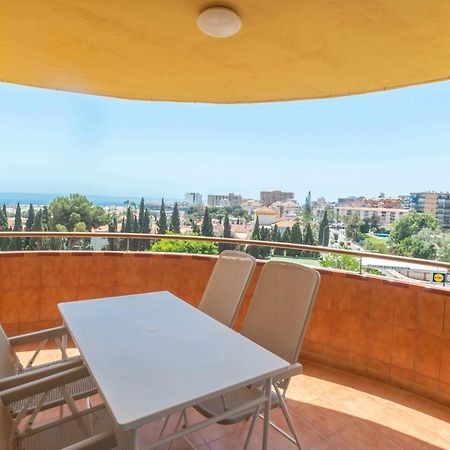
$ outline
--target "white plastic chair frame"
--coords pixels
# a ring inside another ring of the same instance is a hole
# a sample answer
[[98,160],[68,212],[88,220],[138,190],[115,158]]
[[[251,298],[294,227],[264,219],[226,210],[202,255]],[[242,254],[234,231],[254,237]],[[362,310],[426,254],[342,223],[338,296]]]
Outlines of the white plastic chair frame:
[[[81,418],[105,408],[104,404],[86,411],[79,411],[76,404],[67,387],[68,384],[87,377],[88,373],[86,367],[75,367],[64,372],[56,374],[2,391],[0,395],[2,412],[16,402],[25,400],[24,407],[17,416],[9,415],[9,424],[3,416],[0,425],[0,446],[5,444],[7,439],[7,449],[15,450],[23,440],[31,435],[35,436],[46,431],[50,428],[54,430],[64,423],[79,427],[80,434],[86,438],[80,442],[64,447],[64,450],[108,450],[118,446],[115,431],[111,428],[95,435],[90,425],[82,422]],[[61,389],[67,405],[72,415],[68,418],[61,419],[36,429],[33,428],[34,420],[42,408],[45,398],[56,386]],[[27,405],[34,396],[40,396],[41,400],[35,408],[31,417],[27,418]],[[47,442],[45,447],[33,449],[34,450],[47,450],[51,444]]]
[[[11,348],[21,345],[35,343],[39,344],[33,354],[27,363],[23,365],[14,351],[13,350],[14,361],[17,373],[19,373],[34,368],[33,365],[40,352],[44,349],[48,341],[52,339],[61,352],[61,361],[69,358],[67,354],[67,341],[68,331],[66,327],[62,326],[11,337],[7,338],[5,337],[9,342]],[[4,334],[3,329],[0,330]],[[42,365],[47,366],[48,364]]]
[[[289,434],[270,421],[271,426],[294,444],[301,450],[301,445],[286,404],[285,395],[292,377],[301,373],[303,368],[298,362],[301,346],[309,319],[314,305],[320,283],[320,274],[315,270],[296,263],[269,261],[265,265],[262,271],[241,332],[245,336],[291,363],[290,367],[285,373],[273,380],[272,407],[280,407],[282,411],[292,435]],[[198,405],[194,408],[207,417],[211,416],[227,408],[226,397],[217,400],[216,406],[221,403],[221,409],[214,412],[208,412],[208,408]],[[257,417],[262,417],[258,406],[253,413],[252,421],[247,436],[244,449],[248,447]],[[252,416],[239,415],[231,420],[221,422],[225,424],[237,423]],[[257,396],[258,386],[252,386],[245,392],[247,396],[251,391]],[[285,301],[288,310],[280,310],[278,301]],[[180,418],[178,427],[181,421],[184,416],[184,426],[187,426],[187,417],[185,413]],[[292,329],[298,330],[292,337]],[[190,448],[195,448],[189,441]],[[275,319],[278,324],[273,324]],[[296,321],[295,325],[291,321]]]
[[[67,352],[67,340],[68,332],[67,327],[62,326],[53,328],[11,337],[8,338],[0,326],[0,391],[24,384],[51,375],[82,365],[83,363],[80,356],[68,357]],[[61,359],[38,365],[33,365],[40,352],[44,349],[47,342],[53,340],[61,352]],[[97,390],[95,385],[91,379],[87,378],[86,380],[74,383],[72,390],[76,395],[78,399],[82,398],[95,394]],[[22,364],[14,348],[20,345],[28,344],[37,343],[39,344],[29,360],[26,364]],[[50,400],[40,405],[40,407],[45,409],[64,404],[66,400],[55,391]],[[38,403],[42,403],[37,398],[26,403],[29,407],[27,412],[31,414]],[[23,402],[20,402],[15,405],[17,415],[19,410],[22,410]]]

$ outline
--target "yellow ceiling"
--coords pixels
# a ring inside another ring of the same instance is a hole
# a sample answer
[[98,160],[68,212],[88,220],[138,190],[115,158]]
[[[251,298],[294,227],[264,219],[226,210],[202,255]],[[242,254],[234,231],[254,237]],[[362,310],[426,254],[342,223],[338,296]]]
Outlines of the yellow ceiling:
[[331,97],[388,89],[450,78],[450,0],[239,0],[218,3],[233,8],[242,18],[242,30],[232,38],[216,39],[203,34],[196,26],[197,15],[206,7],[217,3],[191,0],[0,0],[0,80],[19,84],[132,99],[225,103],[254,102]]

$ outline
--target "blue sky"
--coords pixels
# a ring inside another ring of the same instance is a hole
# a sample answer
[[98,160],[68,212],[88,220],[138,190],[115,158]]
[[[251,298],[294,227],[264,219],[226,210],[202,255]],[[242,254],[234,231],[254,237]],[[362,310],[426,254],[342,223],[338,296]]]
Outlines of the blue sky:
[[450,86],[447,82],[378,93],[324,100],[246,105],[217,105],[139,102],[74,94],[0,84],[0,192],[71,193],[105,195],[183,198],[185,192],[218,193],[236,192],[246,197],[258,197],[260,190],[280,189],[293,191],[301,201],[310,189],[314,198],[323,196],[330,200],[349,195],[376,196],[381,191],[394,195],[424,190],[450,190]]

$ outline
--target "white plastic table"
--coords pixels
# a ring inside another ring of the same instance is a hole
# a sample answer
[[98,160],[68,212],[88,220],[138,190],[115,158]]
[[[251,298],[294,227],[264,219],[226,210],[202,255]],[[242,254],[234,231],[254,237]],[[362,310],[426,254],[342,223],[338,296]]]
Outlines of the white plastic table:
[[[286,371],[289,366],[287,362],[215,320],[168,292],[156,292],[101,299],[61,303],[58,307],[91,375],[94,379],[109,411],[120,431],[131,431],[134,448],[137,448],[136,430],[142,425],[241,387],[260,382],[265,382],[266,392],[270,392],[272,378]],[[235,414],[234,409],[217,418],[210,419],[176,433],[172,438],[165,437],[144,448],[151,449]],[[263,449],[267,448],[270,407],[270,395],[264,394],[259,402],[265,409],[265,418],[263,438]],[[247,405],[254,408],[258,405]]]

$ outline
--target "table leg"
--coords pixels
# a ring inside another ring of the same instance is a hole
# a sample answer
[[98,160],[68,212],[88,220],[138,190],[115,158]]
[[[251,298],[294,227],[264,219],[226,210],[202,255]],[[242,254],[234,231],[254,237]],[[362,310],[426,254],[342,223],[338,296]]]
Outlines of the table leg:
[[130,441],[131,447],[132,450],[138,450],[138,434],[137,430],[131,430],[129,433],[130,437]]
[[265,403],[264,416],[263,440],[262,447],[263,450],[268,450],[268,439],[270,419],[271,403],[271,397],[272,379],[270,378],[266,380],[264,394],[268,397]]

